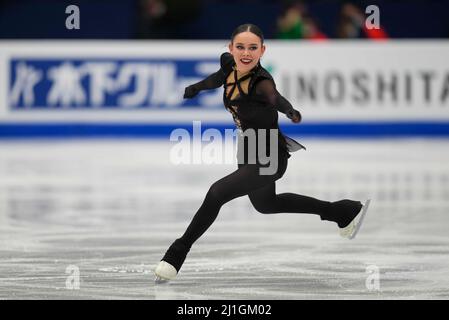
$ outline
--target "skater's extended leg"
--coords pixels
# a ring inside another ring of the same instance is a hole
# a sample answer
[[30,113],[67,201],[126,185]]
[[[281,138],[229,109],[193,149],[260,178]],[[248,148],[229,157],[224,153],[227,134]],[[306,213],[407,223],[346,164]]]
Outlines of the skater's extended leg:
[[275,187],[276,189],[275,181],[254,191],[249,194],[249,198],[255,209],[261,213],[267,214],[282,213],[306,213],[322,215],[327,215],[330,209],[331,202],[320,200],[312,197],[291,193],[286,193],[276,194]]
[[275,187],[275,181],[258,189],[250,193],[249,197],[255,209],[260,212],[265,214],[286,213],[303,213],[316,214],[320,216],[321,220],[326,220],[336,222],[340,228],[346,228],[361,210],[362,206],[361,202],[347,199],[334,202],[324,201],[312,197],[291,193],[286,193],[276,194]]

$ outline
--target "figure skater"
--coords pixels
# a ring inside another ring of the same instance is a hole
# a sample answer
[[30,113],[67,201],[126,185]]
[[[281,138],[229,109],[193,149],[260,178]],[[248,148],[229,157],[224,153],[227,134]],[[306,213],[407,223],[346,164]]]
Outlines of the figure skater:
[[[203,201],[184,234],[173,242],[155,269],[157,283],[175,279],[192,245],[213,223],[223,205],[235,198],[247,195],[256,210],[264,214],[287,213],[306,213],[319,215],[321,219],[337,223],[341,236],[351,239],[355,237],[368,207],[370,199],[364,203],[347,199],[334,202],[324,201],[310,197],[293,193],[275,194],[275,182],[285,174],[290,153],[304,148],[301,144],[286,136],[278,128],[278,111],[285,114],[294,123],[300,123],[302,115],[277,91],[274,80],[267,70],[261,66],[260,59],[265,51],[264,38],[261,30],[253,24],[245,24],[237,27],[231,36],[228,53],[223,53],[220,58],[220,69],[203,80],[186,88],[183,98],[191,98],[197,95],[200,91],[214,89],[224,85],[223,99],[225,108],[231,113],[240,136],[250,130],[265,131],[266,143],[259,144],[260,135],[256,135],[256,140],[238,144],[238,169],[230,174],[220,179],[211,185]],[[268,166],[256,156],[254,160],[249,149],[255,142],[259,148],[266,146],[267,151],[275,154],[276,170],[271,174],[263,174],[261,169]],[[273,128],[277,135],[277,149],[273,150],[268,138]]]

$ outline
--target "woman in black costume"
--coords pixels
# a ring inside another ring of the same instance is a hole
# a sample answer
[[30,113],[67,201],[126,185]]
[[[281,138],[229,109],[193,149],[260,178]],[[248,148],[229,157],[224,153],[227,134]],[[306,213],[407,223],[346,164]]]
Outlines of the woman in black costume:
[[[239,132],[238,160],[238,169],[212,184],[207,193],[204,200],[184,234],[173,242],[156,268],[155,273],[157,282],[174,279],[179,271],[192,245],[213,223],[223,205],[235,198],[247,195],[256,210],[263,214],[284,213],[308,213],[320,215],[321,220],[335,221],[340,229],[340,236],[352,239],[358,230],[369,203],[369,199],[363,206],[361,202],[347,199],[334,202],[323,201],[310,197],[292,193],[275,194],[275,182],[285,174],[290,153],[304,148],[301,144],[283,135],[278,126],[278,111],[284,114],[295,123],[301,122],[301,115],[277,90],[273,79],[269,72],[260,65],[260,59],[265,50],[263,34],[257,26],[250,24],[245,24],[236,28],[231,37],[230,52],[222,54],[220,58],[220,69],[203,80],[186,88],[184,98],[192,98],[202,91],[224,86],[224,106],[231,113]],[[259,149],[264,149],[262,155],[275,154],[270,158],[276,170],[270,174],[261,170],[272,164],[259,158]],[[246,133],[255,130],[255,140],[249,139]],[[270,136],[274,131],[278,146],[272,146],[274,141]],[[259,143],[264,137],[266,141]],[[259,135],[262,131],[265,135]]]

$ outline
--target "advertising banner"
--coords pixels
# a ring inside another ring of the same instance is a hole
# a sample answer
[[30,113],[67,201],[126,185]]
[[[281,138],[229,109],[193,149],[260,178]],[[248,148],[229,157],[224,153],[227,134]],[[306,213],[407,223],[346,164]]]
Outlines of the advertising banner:
[[[206,77],[219,69],[219,55],[227,50],[227,41],[0,41],[0,136],[26,136],[45,132],[45,135],[76,135],[81,127],[84,135],[123,134],[154,136],[164,136],[174,128],[191,126],[193,120],[220,129],[233,127],[232,116],[222,107],[223,88],[203,92],[193,99],[183,99],[184,88]],[[282,127],[291,134],[327,136],[352,135],[449,135],[449,61],[449,41],[394,41],[382,42],[350,41],[334,41],[318,43],[291,41],[266,41],[267,49],[261,63],[274,77],[278,91],[283,95],[302,113],[303,121],[300,125],[294,125],[282,114],[278,117]]]

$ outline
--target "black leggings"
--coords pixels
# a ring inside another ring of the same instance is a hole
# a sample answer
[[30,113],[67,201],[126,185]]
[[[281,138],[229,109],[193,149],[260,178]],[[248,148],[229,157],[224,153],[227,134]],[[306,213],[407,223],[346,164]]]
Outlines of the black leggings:
[[215,220],[218,215],[220,208],[226,203],[237,197],[248,195],[251,202],[256,210],[263,214],[280,213],[309,213],[323,215],[328,214],[330,202],[318,200],[314,198],[292,193],[275,194],[275,181],[282,177],[286,170],[288,161],[287,157],[281,155],[279,159],[277,172],[272,175],[262,175],[259,173],[260,165],[256,164],[239,164],[237,170],[213,183],[206,195],[204,200],[184,234],[180,239],[189,249],[193,244],[210,226]]

